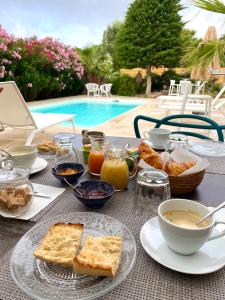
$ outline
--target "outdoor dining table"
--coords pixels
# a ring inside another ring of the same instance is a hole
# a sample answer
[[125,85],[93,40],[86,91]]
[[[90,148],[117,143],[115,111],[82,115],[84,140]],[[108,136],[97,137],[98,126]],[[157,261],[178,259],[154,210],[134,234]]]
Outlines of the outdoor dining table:
[[[157,207],[152,210],[152,214],[147,217],[141,217],[134,214],[132,207],[132,201],[136,179],[131,179],[127,190],[117,193],[100,209],[93,209],[87,208],[81,203],[77,201],[70,188],[65,186],[66,191],[53,202],[30,220],[26,221],[14,219],[7,219],[0,216],[0,300],[27,300],[31,298],[18,288],[14,282],[10,273],[10,258],[14,247],[18,240],[31,228],[37,223],[60,214],[72,212],[86,212],[84,211],[106,214],[117,219],[126,225],[131,231],[135,237],[137,248],[137,255],[136,262],[128,276],[117,287],[98,299],[156,299],[181,300],[190,299],[201,300],[206,299],[210,300],[214,299],[219,300],[225,299],[225,267],[216,272],[206,275],[189,275],[173,271],[161,265],[153,260],[143,249],[139,237],[140,231],[145,222],[149,219],[156,216],[157,212]],[[210,163],[203,180],[200,186],[194,192],[181,196],[184,198],[190,199],[209,206],[215,206],[224,201],[225,189],[225,158],[208,158]],[[30,177],[31,182],[54,186],[62,188],[62,184],[51,175],[50,170],[52,163],[50,160],[48,168]],[[112,142],[117,144],[124,145],[128,143],[133,146],[137,146],[141,139],[130,138],[108,137]],[[81,136],[76,136],[73,140],[74,145],[78,150],[81,146]],[[87,173],[86,178],[92,177]]]

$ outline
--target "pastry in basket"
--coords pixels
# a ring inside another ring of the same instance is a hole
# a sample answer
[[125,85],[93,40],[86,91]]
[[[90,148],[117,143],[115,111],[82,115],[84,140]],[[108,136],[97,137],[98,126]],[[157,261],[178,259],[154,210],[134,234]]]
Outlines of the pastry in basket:
[[165,167],[165,170],[169,176],[177,176],[181,174],[188,169],[194,166],[197,163],[194,161],[187,162],[183,163],[179,163],[171,160],[169,161],[168,161]]
[[66,266],[71,266],[72,268],[73,262],[73,257],[77,254],[81,239],[83,230],[83,224],[72,224],[58,223],[53,225],[49,228],[47,233],[45,237],[41,241],[38,247],[34,252],[34,256],[39,259],[51,263],[58,264]]
[[121,258],[122,244],[122,238],[117,236],[111,236],[97,237],[87,236],[83,247],[77,256],[74,258],[73,265],[75,272],[82,274],[90,275],[95,276],[113,276],[113,277],[117,274],[119,267]]
[[141,144],[139,146],[139,152],[141,159],[142,159],[147,163],[153,167],[157,169],[164,170],[164,164],[159,154],[153,149],[150,146],[143,142],[141,142]]

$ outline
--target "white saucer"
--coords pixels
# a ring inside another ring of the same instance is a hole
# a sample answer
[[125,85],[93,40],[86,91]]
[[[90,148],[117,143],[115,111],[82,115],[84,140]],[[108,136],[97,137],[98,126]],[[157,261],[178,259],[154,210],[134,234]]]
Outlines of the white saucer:
[[35,161],[31,167],[30,172],[30,174],[34,174],[38,172],[39,172],[47,167],[48,163],[45,159],[38,157],[37,157]]
[[223,237],[206,243],[198,252],[194,254],[189,256],[185,256],[177,254],[168,248],[162,235],[160,231],[157,216],[147,221],[143,226],[140,233],[140,237],[141,243],[145,251],[156,261],[162,265],[170,269],[183,273],[199,275],[200,274],[205,274],[214,272],[222,268],[225,264],[225,238]]
[[190,150],[195,153],[199,155],[214,157],[224,157],[225,155],[225,143],[221,142],[209,141],[203,141],[199,142],[198,141],[194,142],[191,142],[189,146]]
[[144,143],[148,144],[151,148],[158,150],[165,150],[165,146],[158,146],[154,145],[150,139],[146,139],[145,141],[144,139]]

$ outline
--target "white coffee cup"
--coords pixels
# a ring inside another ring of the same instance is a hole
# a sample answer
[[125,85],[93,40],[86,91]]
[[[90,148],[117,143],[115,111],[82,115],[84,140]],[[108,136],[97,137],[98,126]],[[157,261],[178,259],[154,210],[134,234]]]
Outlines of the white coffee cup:
[[206,215],[210,210],[205,206],[194,201],[183,199],[171,199],[163,202],[159,205],[158,210],[158,219],[160,227],[161,232],[169,248],[175,252],[179,254],[185,255],[189,255],[194,253],[198,251],[206,242],[219,238],[225,235],[225,230],[219,233],[212,234],[215,226],[219,224],[225,224],[225,222],[219,221],[215,221],[214,215],[208,219],[208,226],[200,228],[187,228],[176,225],[164,217],[164,214],[169,211],[178,210],[195,212],[202,217]]
[[31,146],[20,145],[16,146],[11,146],[5,150],[12,156],[11,158],[13,161],[15,166],[19,166],[27,168],[30,168],[34,162],[37,156],[37,150],[35,146]]
[[145,131],[143,134],[145,138],[150,140],[152,142],[153,146],[158,147],[165,147],[165,145],[168,139],[169,139],[169,135],[171,134],[171,131],[167,129],[159,128],[154,128],[149,131]]

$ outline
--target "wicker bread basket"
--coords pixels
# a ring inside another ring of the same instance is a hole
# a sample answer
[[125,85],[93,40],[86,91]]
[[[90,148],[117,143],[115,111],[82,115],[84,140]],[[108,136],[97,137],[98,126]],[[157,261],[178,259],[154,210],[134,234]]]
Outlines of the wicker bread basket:
[[170,190],[172,195],[173,194],[183,194],[188,193],[193,191],[199,186],[203,179],[205,172],[205,170],[202,170],[202,171],[188,175],[184,176],[169,176]]

